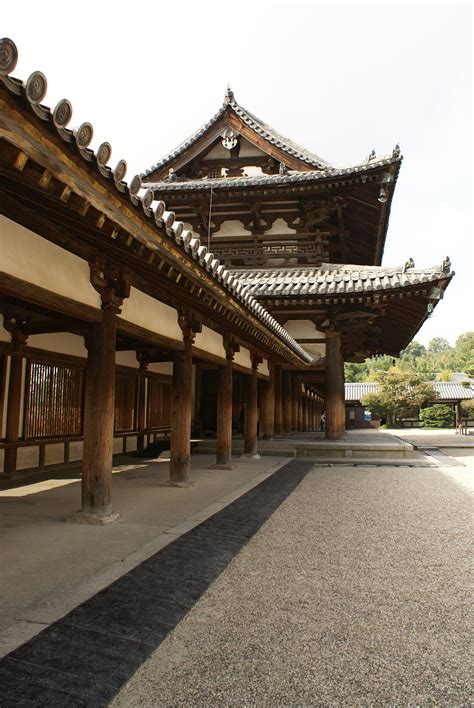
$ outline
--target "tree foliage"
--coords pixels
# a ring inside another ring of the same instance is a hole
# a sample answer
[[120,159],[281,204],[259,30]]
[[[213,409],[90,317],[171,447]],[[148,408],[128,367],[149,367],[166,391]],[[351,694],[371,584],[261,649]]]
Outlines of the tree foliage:
[[424,428],[442,428],[449,427],[452,423],[453,412],[450,406],[442,404],[434,404],[436,405],[429,406],[422,409],[419,414],[420,426]]
[[431,340],[427,347],[416,341],[411,342],[400,354],[397,359],[384,355],[371,358],[360,364],[346,364],[345,374],[347,382],[375,381],[375,376],[378,371],[387,371],[394,365],[408,372],[418,373],[423,381],[431,381],[437,379],[447,381],[453,378],[449,375],[455,372],[464,372],[466,376],[474,378],[474,332],[466,332],[457,338],[455,346],[451,347],[448,341],[443,337],[436,337]]
[[397,418],[409,417],[417,414],[418,410],[437,397],[437,394],[429,384],[423,381],[421,376],[414,371],[397,366],[393,366],[387,371],[380,371],[375,374],[374,381],[379,384],[379,392],[369,394],[362,399],[361,403],[372,412],[387,419],[388,423],[393,425]]

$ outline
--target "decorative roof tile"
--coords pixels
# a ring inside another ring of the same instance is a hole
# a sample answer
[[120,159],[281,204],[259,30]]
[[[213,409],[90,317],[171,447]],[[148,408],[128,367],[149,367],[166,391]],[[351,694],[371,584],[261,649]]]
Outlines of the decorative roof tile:
[[198,191],[215,190],[225,190],[250,187],[276,186],[294,184],[311,183],[315,181],[341,179],[356,175],[363,175],[385,166],[400,162],[400,158],[393,157],[393,155],[384,155],[375,160],[357,165],[342,167],[334,167],[328,166],[321,170],[302,171],[290,170],[284,174],[265,175],[266,174],[243,177],[233,177],[205,179],[184,179],[177,181],[143,182],[146,186],[159,193],[166,192]]
[[318,268],[301,267],[281,269],[233,270],[233,274],[246,288],[257,299],[262,298],[341,295],[352,293],[374,293],[433,282],[452,277],[450,261],[448,257],[441,265],[426,269],[406,268],[406,264],[398,267],[331,264],[323,264]]

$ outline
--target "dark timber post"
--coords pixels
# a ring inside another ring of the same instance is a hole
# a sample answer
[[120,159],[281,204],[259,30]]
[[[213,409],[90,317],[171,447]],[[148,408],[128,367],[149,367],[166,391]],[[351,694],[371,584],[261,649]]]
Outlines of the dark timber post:
[[220,366],[218,376],[217,411],[217,430],[216,453],[216,464],[212,466],[217,469],[234,469],[231,463],[232,453],[232,422],[233,400],[233,376],[232,365],[235,352],[239,351],[240,346],[229,337],[224,339],[226,354],[226,362],[225,366]]
[[344,437],[345,427],[345,407],[344,384],[344,373],[341,349],[341,338],[339,332],[328,330],[326,333],[326,439],[336,440]]
[[179,312],[179,322],[183,335],[183,350],[175,354],[173,369],[171,412],[170,478],[168,483],[172,486],[187,486],[191,485],[190,470],[191,435],[192,411],[192,347],[196,333],[201,331],[202,327],[201,323],[188,312]]
[[6,442],[10,444],[5,450],[4,461],[4,474],[11,474],[15,472],[17,467],[17,457],[18,449],[17,445],[20,431],[21,413],[22,377],[23,365],[23,346],[26,344],[27,338],[21,331],[20,327],[21,325],[17,318],[8,318],[5,315],[4,320],[5,329],[10,332],[12,340],[11,354],[10,359],[10,369],[8,389],[8,401],[6,421]]
[[292,380],[291,373],[285,370],[282,375],[282,410],[283,432],[286,435],[291,434],[292,430]]
[[275,383],[274,384],[274,432],[275,436],[281,436],[283,433],[283,420],[282,397],[282,371],[280,365],[275,365],[274,370]]
[[116,520],[120,514],[112,512],[111,490],[115,402],[115,378],[116,318],[124,299],[129,296],[130,286],[128,277],[114,267],[95,259],[91,264],[91,283],[101,296],[102,302],[102,321],[90,325],[86,339],[86,344],[88,352],[85,384],[82,479],[82,507],[80,511],[69,516],[65,521],[95,524],[107,524]]
[[257,432],[258,410],[258,381],[257,377],[258,369],[258,365],[262,360],[260,356],[252,353],[252,370],[251,374],[248,378],[248,383],[246,395],[246,403],[244,433],[244,459],[258,459],[257,448]]
[[275,368],[272,362],[269,360],[269,379],[263,383],[260,407],[261,438],[265,439],[272,439],[274,434],[275,393]]
[[295,374],[292,377],[292,432],[298,431],[299,427],[299,398],[300,384]]
[[137,418],[137,450],[141,452],[144,448],[144,432],[146,428],[146,371],[148,367],[148,362],[141,355],[141,353],[137,353],[137,358],[140,364],[140,373],[138,379],[138,395]]

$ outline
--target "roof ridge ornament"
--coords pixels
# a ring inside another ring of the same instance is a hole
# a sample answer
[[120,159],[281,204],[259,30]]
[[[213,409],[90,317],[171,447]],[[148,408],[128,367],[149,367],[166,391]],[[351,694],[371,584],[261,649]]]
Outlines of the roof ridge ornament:
[[224,101],[224,105],[235,103],[235,97],[233,92],[229,84],[228,83],[226,90]]
[[406,271],[415,267],[415,263],[413,259],[413,258],[410,257],[405,263],[402,270],[402,273],[406,273]]
[[442,269],[443,271],[446,275],[450,274],[451,270],[451,262],[449,256],[447,256],[443,261],[442,265]]
[[392,152],[392,157],[396,158],[400,157],[401,153],[401,151],[399,143],[397,143]]

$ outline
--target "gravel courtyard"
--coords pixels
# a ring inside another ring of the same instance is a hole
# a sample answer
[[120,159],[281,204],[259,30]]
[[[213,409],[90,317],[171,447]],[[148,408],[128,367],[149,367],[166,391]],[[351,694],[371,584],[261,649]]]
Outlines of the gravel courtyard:
[[472,509],[470,492],[450,474],[431,468],[314,467],[230,564],[190,612],[115,697],[113,706],[240,705],[390,704],[455,705],[470,703],[468,650],[470,591],[470,533]]

